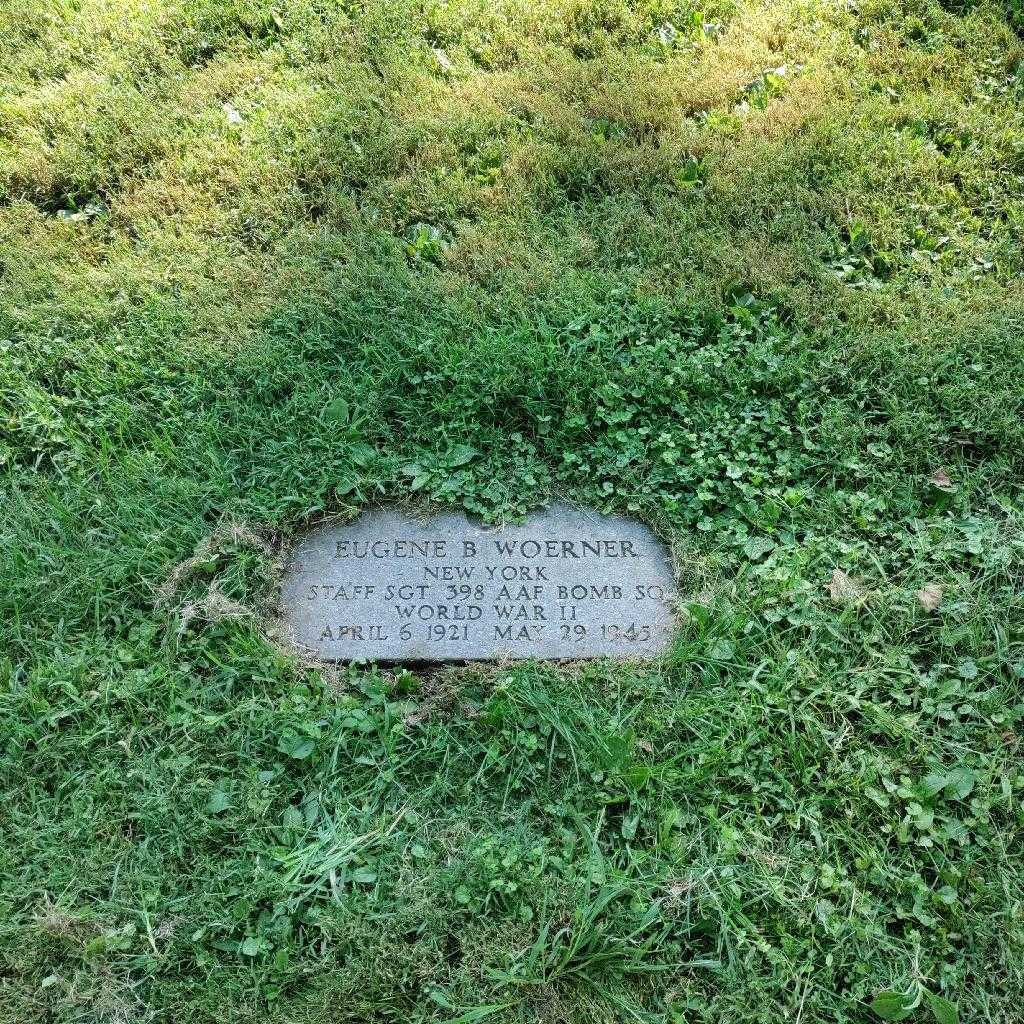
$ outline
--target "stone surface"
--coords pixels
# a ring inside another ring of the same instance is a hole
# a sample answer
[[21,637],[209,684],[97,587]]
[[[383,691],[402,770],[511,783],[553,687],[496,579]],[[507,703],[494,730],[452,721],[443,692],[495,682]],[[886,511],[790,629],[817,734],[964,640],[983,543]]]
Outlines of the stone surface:
[[282,586],[280,608],[287,639],[305,655],[329,661],[369,660],[395,662],[485,660],[509,658],[572,659],[600,657],[650,659],[665,651],[673,638],[674,573],[667,548],[645,525],[558,504],[530,517],[526,525],[497,528],[472,523],[463,514],[449,513],[422,522],[394,509],[372,510],[350,525],[317,527],[294,544]]

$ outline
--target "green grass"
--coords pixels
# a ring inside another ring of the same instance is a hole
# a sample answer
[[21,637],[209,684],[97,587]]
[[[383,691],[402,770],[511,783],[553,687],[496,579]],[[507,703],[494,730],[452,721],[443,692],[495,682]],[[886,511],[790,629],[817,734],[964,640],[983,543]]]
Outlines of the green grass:
[[[956,1003],[963,1022],[1019,1022],[1024,988],[1023,738],[1024,708],[1024,13],[1019,4],[908,2],[585,0],[11,0],[0,13],[0,1018],[14,1022],[772,1022],[871,1022],[878,991],[925,988]],[[474,667],[430,674],[307,667],[275,649],[261,630],[282,544],[308,521],[393,501],[510,519],[559,496],[649,520],[676,545],[687,609],[676,650],[660,665]],[[945,1005],[925,997],[912,1019],[927,1021]],[[916,593],[944,587],[935,611]]]

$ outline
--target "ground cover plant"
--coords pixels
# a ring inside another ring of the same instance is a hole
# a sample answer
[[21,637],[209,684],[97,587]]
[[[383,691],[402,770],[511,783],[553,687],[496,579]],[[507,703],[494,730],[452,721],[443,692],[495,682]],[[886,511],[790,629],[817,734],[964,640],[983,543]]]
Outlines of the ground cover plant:
[[[1018,3],[610,0],[9,0],[0,10],[0,1011],[3,1021],[731,1022],[1020,1021],[1024,987],[1024,865],[1022,861],[1022,242],[1024,227],[1024,15]],[[283,543],[304,523],[388,501],[515,519],[556,496],[645,518],[675,545],[685,599],[678,646],[660,665],[515,665],[430,673],[305,666],[269,641],[262,625]]]

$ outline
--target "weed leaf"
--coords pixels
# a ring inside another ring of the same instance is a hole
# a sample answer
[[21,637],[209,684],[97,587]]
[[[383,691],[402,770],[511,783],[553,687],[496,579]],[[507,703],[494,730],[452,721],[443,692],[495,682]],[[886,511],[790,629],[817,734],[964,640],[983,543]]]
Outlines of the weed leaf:
[[959,1024],[959,1014],[956,1005],[941,995],[927,992],[927,998],[932,1015],[937,1024]]
[[900,1021],[906,1019],[919,1004],[919,995],[913,991],[907,992],[901,992],[886,990],[877,994],[871,1003],[871,1007],[875,1014],[884,1020],[891,1021]]
[[348,423],[350,418],[350,409],[348,403],[342,398],[336,398],[326,405],[323,410],[321,417],[325,423],[329,423],[343,425]]

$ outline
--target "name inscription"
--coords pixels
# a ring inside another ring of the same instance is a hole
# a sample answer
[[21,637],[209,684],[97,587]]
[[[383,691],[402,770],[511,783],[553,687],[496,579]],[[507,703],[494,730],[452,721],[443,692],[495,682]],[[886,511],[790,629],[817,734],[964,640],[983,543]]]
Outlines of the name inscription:
[[369,512],[352,525],[319,527],[294,546],[281,591],[281,617],[290,639],[305,654],[325,660],[440,661],[515,658],[575,659],[592,657],[653,658],[668,648],[673,630],[674,576],[666,547],[642,524],[556,505],[522,525],[496,529],[474,524],[461,514],[446,514],[422,523],[392,508]]

